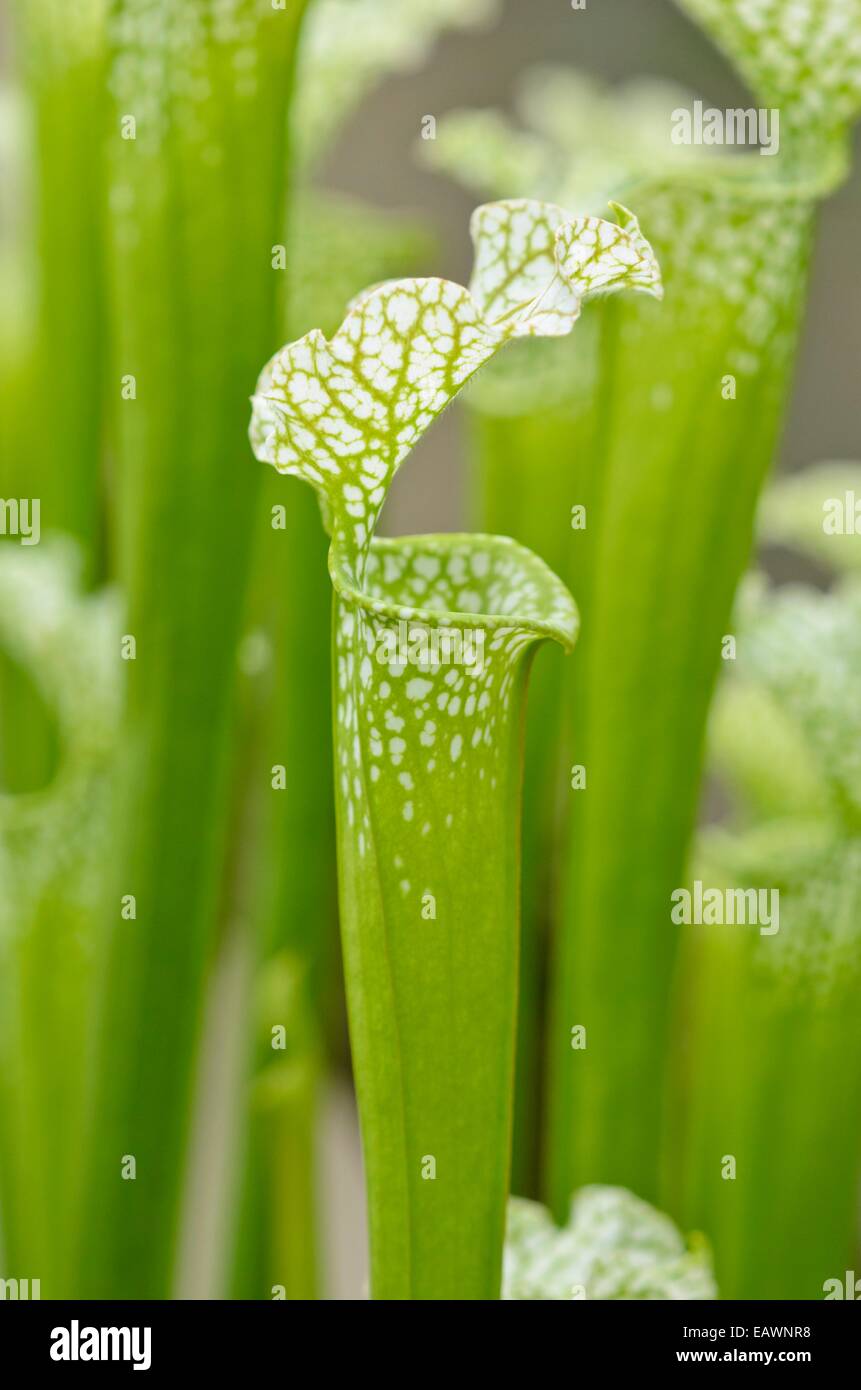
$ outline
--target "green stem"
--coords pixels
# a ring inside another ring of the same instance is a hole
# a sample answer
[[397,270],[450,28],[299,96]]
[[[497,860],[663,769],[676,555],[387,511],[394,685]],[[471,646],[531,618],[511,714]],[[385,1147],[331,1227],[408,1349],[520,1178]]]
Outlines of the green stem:
[[[335,730],[341,916],[352,1048],[368,1184],[372,1294],[379,1299],[497,1299],[508,1180],[517,983],[521,742],[529,648],[543,633],[522,623],[506,629],[477,614],[473,622],[492,650],[481,681],[454,666],[393,673],[367,655],[374,640],[373,604],[341,591],[336,608],[335,670],[339,693]],[[421,546],[416,572],[428,561],[465,563],[482,538],[423,538],[418,542],[377,543],[377,569],[402,546]],[[477,722],[447,718],[448,702],[483,712]],[[400,773],[399,737],[385,730],[404,729],[411,746]],[[457,630],[464,620],[439,614],[441,625]],[[367,597],[382,597],[379,577]]]
[[[26,468],[20,459],[21,484],[27,496],[40,497],[42,529],[72,534],[82,542],[89,574],[100,573],[99,549],[102,539],[102,482],[100,464],[104,409],[104,249],[103,245],[104,163],[101,155],[108,105],[105,83],[108,0],[95,0],[70,19],[67,6],[57,0],[43,0],[37,5],[16,5],[22,63],[33,104],[35,132],[35,238],[38,258],[37,325],[33,379],[29,384]],[[50,382],[50,410],[41,408],[46,376]]]
[[[258,492],[255,470],[243,468],[246,402],[255,367],[277,330],[271,249],[279,242],[287,177],[285,136],[293,60],[303,4],[296,0],[281,11],[238,0],[229,13],[209,0],[158,6],[158,25],[144,0],[123,0],[115,33],[112,222],[115,346],[117,408],[119,473],[116,542],[128,599],[126,630],[136,641],[136,656],[129,662],[116,877],[117,907],[112,926],[77,1293],[84,1296],[163,1297],[170,1293],[201,999],[218,911],[230,782],[230,730],[235,667]],[[136,919],[120,918],[120,895],[135,895]],[[137,1162],[134,1181],[120,1175],[124,1154]]]
[[319,1241],[317,1215],[316,1149],[317,1145],[320,1063],[318,1006],[308,982],[308,961],[283,953],[273,956],[261,972],[258,1017],[261,1035],[256,1057],[257,1071],[250,1091],[231,1296],[250,1299],[313,1300],[319,1296],[318,1281]]
[[[321,1063],[319,1038],[300,1048],[294,1035],[295,1014],[320,1021],[335,943],[336,880],[331,760],[331,715],[328,632],[332,597],[325,566],[326,539],[319,522],[319,508],[311,492],[288,487],[287,492],[266,488],[273,509],[265,511],[265,531],[259,550],[260,617],[272,635],[272,676],[254,765],[256,790],[265,786],[260,883],[254,890],[256,947],[263,976],[275,969],[281,952],[302,965],[288,1024],[292,1060],[287,1075],[269,1065],[254,1076],[249,1096],[249,1138],[245,1158],[243,1210],[235,1253],[234,1283],[248,1297],[272,1297],[272,1285],[282,1286],[288,1300],[318,1297],[316,1193],[313,1157],[315,1144]],[[285,768],[285,784],[272,787],[273,767]]]
[[[596,1181],[623,1185],[654,1202],[658,1197],[670,996],[679,936],[669,921],[670,892],[680,884],[699,793],[704,727],[736,587],[750,554],[755,503],[773,454],[797,331],[811,219],[810,203],[789,198],[778,184],[774,195],[668,189],[643,198],[668,286],[663,315],[646,305],[607,306],[609,396],[602,432],[601,487],[590,519],[593,577],[582,593],[585,650],[568,697],[572,740],[564,762],[585,764],[589,788],[572,802],[562,919],[556,943],[549,1045],[550,1075],[548,1189],[558,1219],[574,1187]],[[745,266],[757,294],[758,321],[746,312]],[[586,1027],[586,1048],[572,1050],[569,1037],[574,1025]],[[696,252],[695,238],[710,235],[725,249]],[[736,398],[723,397],[725,376],[736,378]]]
[[[544,1091],[542,1030],[549,940],[558,868],[558,825],[569,794],[569,780],[560,762],[565,664],[555,649],[546,651],[533,671],[525,736],[522,841],[520,964],[512,1160],[512,1192],[531,1197],[539,1191],[541,1115]],[[582,491],[572,486],[572,474],[582,465],[576,440],[591,437],[591,404],[584,403],[583,413],[552,411],[539,415],[496,416],[483,408],[473,414],[472,437],[479,482],[476,511],[481,530],[513,537],[546,558],[554,572],[566,574],[572,592],[581,594],[580,569],[586,534],[565,530],[565,521]],[[588,357],[581,334],[589,340],[599,309],[564,346],[574,373]]]

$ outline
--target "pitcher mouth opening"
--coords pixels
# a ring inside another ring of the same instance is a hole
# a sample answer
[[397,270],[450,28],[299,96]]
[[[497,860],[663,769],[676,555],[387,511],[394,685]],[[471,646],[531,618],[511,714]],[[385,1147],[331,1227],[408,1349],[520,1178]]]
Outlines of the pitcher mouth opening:
[[[563,582],[532,551],[507,537],[460,533],[372,539],[364,579],[360,584],[335,540],[329,550],[329,569],[335,591],[341,599],[396,628],[401,624],[431,633],[481,630],[489,634],[514,629],[536,638],[556,641],[568,652],[576,643],[580,622],[578,608]],[[474,583],[469,606],[409,602],[409,593],[399,598],[396,593],[400,579],[385,562],[402,563],[417,556],[423,562],[475,559],[476,553],[505,559],[524,584],[525,595],[510,612],[498,611],[498,605],[484,605],[481,579]]]

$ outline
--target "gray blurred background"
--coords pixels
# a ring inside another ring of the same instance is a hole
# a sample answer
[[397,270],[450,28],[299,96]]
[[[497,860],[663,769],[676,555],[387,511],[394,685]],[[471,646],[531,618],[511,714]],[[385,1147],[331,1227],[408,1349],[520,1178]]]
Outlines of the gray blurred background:
[[[535,63],[567,63],[614,83],[636,75],[670,78],[687,86],[707,104],[722,108],[751,105],[749,95],[714,47],[669,0],[586,0],[586,10],[572,10],[570,0],[505,0],[501,20],[489,29],[446,36],[422,70],[387,81],[351,120],[324,167],[320,181],[383,207],[414,210],[434,228],[440,240],[441,258],[425,270],[464,282],[472,264],[467,218],[476,199],[444,178],[420,169],[415,154],[423,116],[465,106],[499,107],[510,111],[517,76]],[[858,176],[860,145],[857,138],[852,178],[823,208],[795,388],[778,466],[792,470],[821,459],[861,458],[861,282],[856,261],[861,244],[861,189]],[[430,431],[396,482],[383,526],[390,531],[453,529],[464,523],[462,407],[457,405]]]

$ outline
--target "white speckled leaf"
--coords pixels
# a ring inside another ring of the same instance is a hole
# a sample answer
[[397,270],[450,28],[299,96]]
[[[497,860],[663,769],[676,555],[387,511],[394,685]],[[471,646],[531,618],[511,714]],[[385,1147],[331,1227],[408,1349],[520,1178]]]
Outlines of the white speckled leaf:
[[[668,138],[674,108],[690,106],[692,95],[666,83],[643,82],[602,89],[580,74],[538,67],[524,79],[519,106],[527,129],[522,132],[494,112],[457,112],[441,120],[437,141],[425,142],[424,158],[480,191],[497,192],[503,177],[514,190],[530,197],[551,197],[588,212],[612,194],[633,200],[660,263],[668,295],[656,337],[646,302],[629,312],[632,319],[646,318],[650,348],[635,376],[625,374],[632,400],[640,379],[665,360],[667,372],[659,393],[668,399],[709,344],[728,331],[726,371],[750,377],[761,371],[764,360],[779,364],[791,342],[783,328],[787,307],[800,290],[813,205],[846,174],[841,149],[830,145],[788,179],[783,159],[767,159],[714,146],[676,145]],[[588,374],[585,345],[578,340],[538,356],[520,373],[505,359],[493,364],[471,396],[471,403],[491,413],[516,415],[557,403],[579,412],[578,386]],[[692,356],[690,334],[695,324],[697,354]]]
[[589,216],[573,217],[555,205],[525,200],[511,200],[488,204],[476,210],[471,225],[477,258],[470,290],[485,316],[497,326],[510,325],[511,336],[563,336],[570,330],[585,299],[602,291],[625,288],[638,289],[661,298],[660,272],[652,250],[640,232],[636,217],[618,204],[610,204],[620,220],[616,223]]
[[861,0],[676,0],[680,7],[697,20],[726,52],[759,99],[781,110],[781,120],[802,136],[818,130],[828,133],[853,120],[861,106]]
[[360,578],[375,526],[393,475],[419,438],[478,368],[508,341],[521,336],[565,335],[574,326],[582,301],[593,293],[632,287],[660,296],[660,274],[655,259],[632,214],[616,206],[620,224],[587,217],[572,219],[554,205],[521,201],[486,205],[475,212],[472,224],[476,261],[471,289],[437,278],[385,283],[358,297],[331,341],[316,330],[278,352],[261,374],[253,401],[251,441],[256,456],[282,472],[305,478],[321,495],[337,552]]
[[689,1248],[670,1219],[624,1189],[594,1186],[581,1189],[572,1199],[568,1223],[561,1230],[555,1226],[545,1207],[516,1197],[509,1202],[504,1262],[503,1300],[710,1300],[717,1297],[708,1249],[702,1242]]

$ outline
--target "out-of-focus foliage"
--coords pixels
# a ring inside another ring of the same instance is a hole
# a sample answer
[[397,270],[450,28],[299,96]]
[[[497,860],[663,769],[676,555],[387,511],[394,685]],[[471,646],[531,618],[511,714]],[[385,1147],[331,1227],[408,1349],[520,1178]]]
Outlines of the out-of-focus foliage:
[[[19,905],[37,900],[47,883],[65,884],[65,895],[70,902],[77,898],[84,911],[83,923],[95,899],[93,878],[100,838],[108,824],[103,787],[109,762],[115,750],[120,697],[117,595],[108,591],[84,597],[79,590],[81,562],[77,549],[65,541],[49,540],[32,550],[5,541],[0,547],[0,642],[7,657],[27,674],[56,725],[60,752],[56,773],[47,789],[0,797],[0,819],[4,843],[14,862],[12,880],[20,885],[11,898]],[[13,731],[5,728],[4,738],[13,738]]]
[[771,592],[762,583],[750,582],[739,601],[739,665],[718,696],[712,721],[711,754],[731,793],[733,815],[729,826],[714,827],[699,837],[702,860],[737,882],[776,885],[786,896],[779,933],[759,945],[763,964],[795,981],[795,987],[814,996],[822,990],[861,976],[861,671],[861,586],[854,580],[827,595],[795,585]]
[[317,327],[327,335],[333,333],[343,318],[345,308],[361,286],[404,276],[410,270],[417,274],[432,262],[435,251],[434,236],[417,218],[380,211],[367,203],[323,190],[307,189],[297,199],[293,215],[289,265],[289,322],[291,330],[300,334]]
[[853,120],[861,108],[861,0],[676,0],[677,5],[700,23],[725,52],[762,102],[780,110],[781,120],[795,142],[815,147]]
[[298,158],[302,164],[318,158],[341,126],[378,81],[388,73],[420,67],[439,35],[446,29],[467,28],[489,21],[499,10],[499,0],[318,0],[311,12],[301,50],[295,124]]
[[760,514],[760,533],[764,541],[785,545],[809,556],[828,568],[845,573],[861,573],[861,466],[856,462],[823,462],[781,479],[765,496]]
[[845,818],[850,827],[861,818],[861,700],[858,695],[861,678],[861,590],[856,581],[827,596],[795,586],[771,594],[751,592],[741,606],[740,621],[744,650],[738,678],[767,692],[783,714],[792,720],[810,749],[810,758],[829,789],[833,816]]
[[[45,541],[36,549],[22,549],[7,540],[0,545],[0,651],[30,682],[30,718],[39,699],[56,733],[57,762],[46,786],[18,794],[0,793],[0,1127],[0,1196],[4,1253],[8,1266],[38,1269],[44,1297],[59,1297],[68,1276],[80,1177],[94,1011],[103,967],[103,925],[114,802],[112,777],[121,699],[118,602],[113,592],[85,597],[80,591],[81,556],[68,542]],[[3,738],[15,737],[7,719],[3,719]]]
[[460,109],[449,112],[439,119],[435,141],[422,141],[418,149],[425,163],[486,196],[540,196],[579,211],[594,211],[612,196],[620,196],[632,180],[645,174],[655,179],[705,167],[725,158],[713,146],[675,145],[669,139],[669,113],[675,108],[689,106],[693,95],[682,86],[658,79],[637,78],[614,87],[576,69],[550,64],[529,69],[518,81],[515,91],[516,122],[497,110]]
[[[738,655],[718,693],[711,729],[711,766],[730,795],[727,820],[700,833],[693,868],[703,884],[770,894],[771,931],[748,924],[689,926],[680,1001],[686,1036],[678,1067],[687,1076],[682,1109],[686,1119],[676,1179],[682,1217],[703,1227],[713,1241],[720,1285],[726,1297],[816,1298],[853,1257],[861,1145],[861,816],[861,591],[855,579],[827,594],[792,586],[775,591],[753,581],[743,591],[737,612]],[[731,1182],[723,1179],[720,1155],[730,1155],[736,1165]]]

